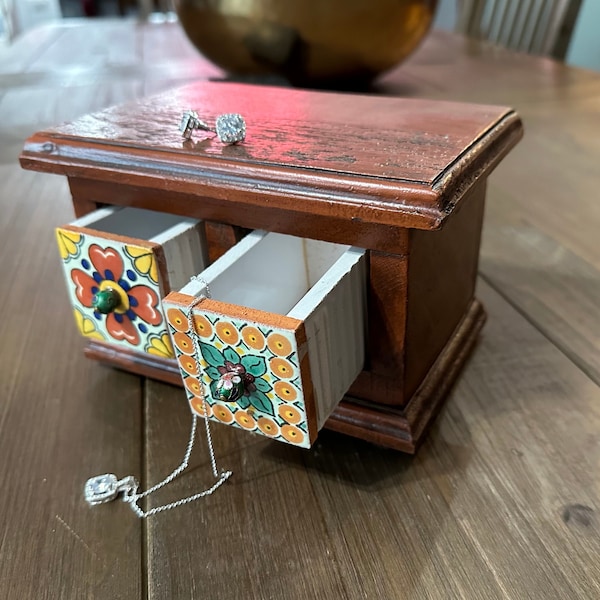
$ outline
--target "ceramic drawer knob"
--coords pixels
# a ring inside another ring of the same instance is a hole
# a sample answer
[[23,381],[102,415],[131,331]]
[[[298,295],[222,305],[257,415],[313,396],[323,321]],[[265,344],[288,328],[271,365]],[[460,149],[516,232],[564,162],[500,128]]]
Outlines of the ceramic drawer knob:
[[219,400],[225,402],[236,402],[245,394],[245,387],[242,375],[231,372],[227,372],[222,374],[217,383],[216,388]]
[[106,288],[106,289],[98,291],[92,299],[92,306],[99,312],[103,314],[108,314],[116,310],[122,302],[119,294],[114,288]]

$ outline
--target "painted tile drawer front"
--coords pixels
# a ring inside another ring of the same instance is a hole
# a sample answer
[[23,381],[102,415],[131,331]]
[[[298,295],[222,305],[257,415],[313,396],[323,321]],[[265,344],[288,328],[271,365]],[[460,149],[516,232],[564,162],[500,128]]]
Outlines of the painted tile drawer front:
[[69,294],[77,326],[83,336],[163,358],[173,358],[174,354],[160,300],[172,289],[179,289],[192,275],[205,266],[205,253],[203,232],[200,221],[145,210],[126,208],[108,208],[95,211],[70,224],[55,229]]
[[365,263],[362,249],[255,230],[178,293],[170,293],[163,302],[191,409],[201,416],[206,411],[211,419],[303,447],[310,447],[324,423],[363,367],[365,335]]

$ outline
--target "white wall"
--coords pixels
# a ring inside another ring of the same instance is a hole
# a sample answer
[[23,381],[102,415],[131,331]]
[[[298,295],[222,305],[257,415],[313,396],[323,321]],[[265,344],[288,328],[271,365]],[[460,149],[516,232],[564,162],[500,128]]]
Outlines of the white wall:
[[4,37],[11,38],[15,35],[42,24],[48,21],[60,19],[62,15],[59,0],[0,0],[0,38]]
[[567,63],[570,64],[600,71],[600,2],[597,0],[584,0],[578,18],[566,59]]
[[438,0],[438,7],[433,27],[450,31],[453,31],[457,20],[457,7],[456,0]]

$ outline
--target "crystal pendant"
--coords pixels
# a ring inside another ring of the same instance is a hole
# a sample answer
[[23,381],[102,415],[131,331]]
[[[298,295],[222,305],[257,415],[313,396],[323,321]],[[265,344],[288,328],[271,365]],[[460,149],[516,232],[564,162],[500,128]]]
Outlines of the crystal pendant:
[[90,478],[86,483],[84,489],[84,495],[85,499],[90,505],[94,505],[111,501],[115,499],[119,492],[117,477],[113,474],[106,474]]

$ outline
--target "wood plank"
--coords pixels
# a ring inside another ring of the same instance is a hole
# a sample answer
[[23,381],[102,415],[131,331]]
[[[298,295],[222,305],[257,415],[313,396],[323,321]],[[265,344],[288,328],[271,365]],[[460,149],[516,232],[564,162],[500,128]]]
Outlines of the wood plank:
[[77,334],[64,285],[52,225],[68,219],[71,211],[66,182],[25,173],[15,165],[0,167],[3,192],[0,196],[0,251],[3,259],[0,263],[0,302],[4,316],[0,321],[0,455],[0,478],[4,492],[0,496],[0,597],[9,599],[36,598],[74,599],[99,597],[126,598],[141,596],[141,526],[125,505],[91,510],[83,500],[83,485],[88,477],[104,472],[133,473],[140,471],[141,443],[141,387],[136,377],[99,368],[82,357],[83,340]]
[[[63,281],[53,228],[73,218],[66,180],[37,176],[21,171],[16,160],[24,138],[35,129],[141,94],[141,81],[83,84],[72,75],[27,78],[22,72],[41,59],[54,44],[60,45],[61,29],[42,29],[14,43],[0,59],[0,87],[4,92],[0,100],[2,147],[0,151],[0,254],[0,303],[4,316],[0,321],[0,416],[0,472],[4,493],[0,495],[0,597],[10,600],[28,598],[134,598],[146,595],[142,555],[142,523],[120,502],[110,506],[90,508],[83,500],[83,485],[88,477],[105,472],[137,475],[141,472],[142,390],[138,377],[102,368],[83,357],[84,342],[77,334]],[[65,52],[64,57],[77,64],[84,53]]]
[[45,51],[59,39],[63,33],[63,29],[52,26],[47,26],[33,30],[29,30],[21,35],[9,45],[3,45],[0,55],[0,75],[4,76],[7,73],[16,73],[24,71]]
[[[600,397],[597,386],[484,282],[478,290],[490,313],[490,320],[479,346],[427,442],[414,459],[326,431],[311,451],[302,452],[224,427],[213,427],[219,466],[235,471],[231,481],[208,500],[183,507],[148,522],[150,598],[189,597],[200,589],[210,598],[246,597],[433,598],[591,598],[600,594],[598,516],[600,493],[594,470],[600,455],[596,432],[600,423]],[[189,419],[183,392],[151,381],[148,385],[148,481],[157,481],[179,463],[186,443]],[[202,445],[192,471],[162,497],[167,501],[198,490],[211,481],[206,448]]]
[[480,270],[485,280],[515,306],[541,331],[593,380],[600,385],[600,278],[596,269],[532,225],[521,220],[516,213],[511,220],[507,210],[500,211],[494,203],[488,210],[488,217],[484,231]]
[[[312,484],[303,466],[301,449],[216,424],[211,427],[219,468],[233,470],[233,478],[210,497],[148,519],[148,599],[204,597],[216,600],[235,598],[344,598],[349,596],[339,566],[330,552],[331,542],[323,527],[323,518],[312,488]],[[147,385],[147,481],[152,484],[161,480],[181,462],[189,434],[191,418],[184,390],[148,380]],[[199,492],[213,484],[204,431],[202,425],[190,470],[169,486],[149,498],[149,508]]]
[[[90,22],[66,21],[44,25],[27,32],[0,53],[0,91],[24,88],[42,93],[53,87],[68,100],[64,87],[96,86],[97,100],[104,98],[104,92],[114,89],[117,82],[124,88],[128,83],[144,90],[139,96],[162,91],[194,80],[220,77],[224,74],[220,69],[200,57],[175,23],[168,23],[140,26],[124,20],[101,19]],[[98,103],[86,111],[96,110],[125,100],[116,99]],[[31,118],[31,114],[23,110],[22,117]],[[60,121],[49,121],[47,125],[57,125]]]
[[[414,597],[506,598],[595,597],[598,593],[595,560],[599,547],[595,520],[586,532],[570,531],[561,520],[568,504],[588,506],[592,516],[599,502],[595,473],[598,451],[572,444],[572,435],[593,435],[599,417],[597,388],[484,284],[479,292],[490,312],[490,320],[480,345],[430,437],[402,476],[386,463],[364,466],[365,448],[357,448],[346,466],[343,451],[332,454],[328,468],[351,478],[332,486],[332,475],[325,481],[316,474],[315,486],[328,502],[325,513],[331,516],[331,530],[345,530],[344,545],[362,549],[360,558],[350,552],[353,562],[369,566],[387,586],[393,581],[401,542],[411,545],[405,553],[422,562],[418,567],[419,583],[411,591]],[[382,477],[375,493],[367,483],[361,503],[348,490],[358,487],[365,472]],[[369,585],[363,588],[364,596],[395,597],[389,589]],[[378,543],[369,542],[359,524],[367,522]],[[404,489],[414,488],[415,496],[407,500],[399,496],[400,480]],[[565,570],[563,557],[568,555],[572,568]],[[354,515],[354,527],[348,527],[349,515]],[[593,570],[582,577],[585,566]],[[362,577],[363,586],[373,578]],[[573,473],[573,464],[582,466]],[[409,531],[399,533],[399,526]]]

